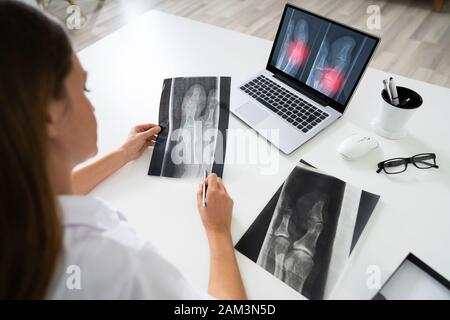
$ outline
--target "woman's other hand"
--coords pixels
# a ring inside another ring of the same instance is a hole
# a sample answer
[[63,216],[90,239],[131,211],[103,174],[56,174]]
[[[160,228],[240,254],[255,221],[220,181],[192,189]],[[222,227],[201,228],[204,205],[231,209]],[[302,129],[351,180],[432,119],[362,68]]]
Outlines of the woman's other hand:
[[233,205],[233,201],[229,195],[221,179],[215,174],[210,174],[204,183],[207,185],[206,200],[206,206],[202,207],[202,192],[203,187],[201,184],[197,194],[197,204],[208,239],[210,251],[210,272],[208,290],[210,295],[219,299],[235,299],[243,300],[247,298],[237,262],[234,249],[231,233],[231,225]]
[[204,183],[207,185],[206,200],[206,206],[202,207],[202,185],[200,185],[197,195],[197,204],[203,224],[207,233],[213,232],[226,233],[231,233],[231,223],[232,217],[233,201],[229,195],[223,183],[222,179],[217,177],[217,175],[213,173],[208,176]]
[[157,136],[161,129],[158,125],[152,124],[146,124],[138,125],[132,128],[126,141],[120,149],[124,152],[127,161],[137,160],[148,147],[154,146]]

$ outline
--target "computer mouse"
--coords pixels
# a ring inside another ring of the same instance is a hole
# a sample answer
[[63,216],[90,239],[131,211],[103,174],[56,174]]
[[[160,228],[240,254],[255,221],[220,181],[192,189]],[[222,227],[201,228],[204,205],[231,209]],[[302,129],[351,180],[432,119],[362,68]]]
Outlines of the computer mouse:
[[337,150],[345,159],[350,160],[356,159],[362,157],[370,151],[378,147],[379,145],[378,141],[372,137],[360,134],[353,134],[344,140],[339,146]]

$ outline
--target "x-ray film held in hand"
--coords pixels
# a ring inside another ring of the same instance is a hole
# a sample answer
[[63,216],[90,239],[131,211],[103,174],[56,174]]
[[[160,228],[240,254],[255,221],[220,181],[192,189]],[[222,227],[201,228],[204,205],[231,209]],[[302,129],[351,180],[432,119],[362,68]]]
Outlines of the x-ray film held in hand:
[[164,80],[159,113],[159,123],[162,129],[154,148],[148,174],[159,176],[183,178],[188,177],[201,177],[204,171],[222,176],[224,163],[229,115],[231,77],[181,77]]

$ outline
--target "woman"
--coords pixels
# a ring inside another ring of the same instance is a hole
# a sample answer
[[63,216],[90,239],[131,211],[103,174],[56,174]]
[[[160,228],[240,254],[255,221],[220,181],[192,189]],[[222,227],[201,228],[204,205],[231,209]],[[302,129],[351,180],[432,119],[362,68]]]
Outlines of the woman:
[[[0,299],[83,298],[134,299],[159,298],[168,299],[196,299],[210,296],[195,291],[175,268],[157,254],[151,246],[138,238],[121,214],[98,199],[84,195],[96,185],[126,163],[139,157],[147,147],[152,146],[160,129],[157,125],[147,124],[135,127],[124,145],[118,150],[80,170],[73,172],[75,166],[96,154],[96,123],[92,106],[85,95],[86,74],[71,46],[63,27],[56,21],[35,9],[18,1],[0,1],[0,37],[2,46],[0,52],[0,180]],[[199,212],[209,240],[211,265],[208,295],[221,299],[246,299],[245,293],[237,265],[230,233],[230,227],[233,203],[220,179],[211,174],[205,182],[208,186],[206,208],[201,207],[201,187],[197,195]],[[80,280],[72,279],[79,271]]]

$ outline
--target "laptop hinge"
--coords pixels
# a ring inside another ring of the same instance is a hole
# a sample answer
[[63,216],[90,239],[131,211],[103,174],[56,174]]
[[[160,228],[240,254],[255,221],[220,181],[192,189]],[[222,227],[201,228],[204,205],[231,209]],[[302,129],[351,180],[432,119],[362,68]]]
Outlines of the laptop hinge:
[[295,89],[301,93],[324,107],[329,105],[329,99],[324,99],[314,94],[309,92],[293,81],[280,74],[273,74],[273,77],[279,80],[289,86]]

